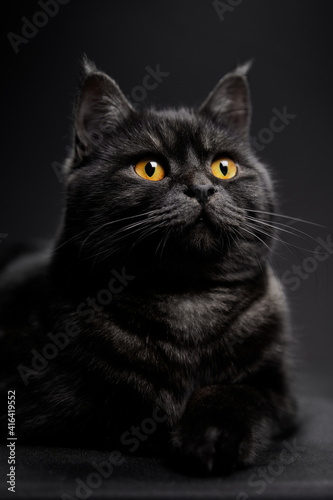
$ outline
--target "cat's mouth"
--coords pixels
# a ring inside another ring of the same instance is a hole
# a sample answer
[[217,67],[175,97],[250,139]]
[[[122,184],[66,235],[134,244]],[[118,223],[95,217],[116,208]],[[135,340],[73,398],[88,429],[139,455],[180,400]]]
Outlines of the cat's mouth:
[[187,249],[191,248],[196,251],[198,251],[202,254],[209,251],[210,256],[216,248],[220,248],[219,241],[220,243],[220,231],[212,215],[203,210],[193,218],[185,227],[183,225],[180,235],[182,244],[186,243],[186,247]]
[[206,226],[211,227],[212,225],[212,223],[209,217],[205,212],[201,212],[201,213],[197,218],[195,222],[195,225],[198,226],[203,225],[201,226]]
[[196,224],[197,225],[206,225],[207,223],[206,218],[202,216],[201,216],[197,219]]
[[201,233],[215,233],[217,228],[216,227],[211,218],[206,212],[202,211],[196,219],[192,227],[195,231],[199,231]]

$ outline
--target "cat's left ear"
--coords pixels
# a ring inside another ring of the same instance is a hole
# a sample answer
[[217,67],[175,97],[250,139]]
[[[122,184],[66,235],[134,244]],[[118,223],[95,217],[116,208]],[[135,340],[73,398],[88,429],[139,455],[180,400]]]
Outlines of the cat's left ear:
[[238,133],[243,136],[248,136],[251,117],[251,105],[249,88],[246,76],[251,66],[252,62],[250,61],[245,64],[236,68],[236,70],[226,75],[221,79],[213,90],[199,108],[199,112],[210,116],[223,126],[234,129]]
[[75,117],[75,121],[77,152],[80,158],[86,155],[99,145],[105,135],[111,132],[122,120],[127,118],[134,110],[114,80],[104,73],[98,70],[92,62],[85,58],[83,62],[83,80],[79,94],[78,99]]

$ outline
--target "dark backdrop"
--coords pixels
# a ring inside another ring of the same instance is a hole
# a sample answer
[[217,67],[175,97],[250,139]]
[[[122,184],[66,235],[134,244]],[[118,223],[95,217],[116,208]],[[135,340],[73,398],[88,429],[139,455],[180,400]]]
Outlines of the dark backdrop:
[[[2,61],[1,100],[2,135],[0,185],[0,248],[18,240],[52,237],[61,215],[63,187],[56,172],[65,155],[70,136],[72,103],[78,78],[80,56],[85,52],[99,66],[116,79],[126,94],[142,98],[142,90],[134,89],[142,84],[148,66],[170,74],[155,89],[148,91],[144,102],[159,105],[198,105],[223,74],[245,60],[254,58],[255,62],[249,77],[254,107],[252,133],[261,143],[259,155],[271,167],[279,193],[281,213],[316,222],[324,227],[298,223],[291,226],[310,235],[291,240],[286,232],[279,235],[294,246],[280,245],[276,250],[276,271],[287,279],[296,344],[295,357],[302,391],[333,395],[332,382],[332,283],[333,251],[329,246],[321,255],[327,261],[319,261],[313,255],[319,235],[329,243],[333,230],[332,197],[332,84],[331,53],[333,42],[329,1],[283,0],[227,0],[217,8],[211,0],[138,1],[134,0],[62,0],[57,13],[53,1],[12,0],[1,2],[3,30],[2,39],[5,55]],[[278,134],[267,131],[275,109],[282,112],[284,107],[294,116]],[[52,14],[43,15],[42,3]],[[295,281],[294,272],[299,272],[303,275]],[[39,25],[27,27],[27,20]],[[294,265],[302,266],[296,271]]]

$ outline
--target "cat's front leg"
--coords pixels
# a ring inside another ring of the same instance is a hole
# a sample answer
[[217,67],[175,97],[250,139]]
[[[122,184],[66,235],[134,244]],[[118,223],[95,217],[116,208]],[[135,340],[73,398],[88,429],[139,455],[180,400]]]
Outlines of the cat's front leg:
[[[273,392],[260,390],[252,386],[242,385],[219,386],[215,385],[205,387],[198,390],[193,394],[180,421],[173,431],[171,437],[171,442],[174,458],[181,469],[194,474],[215,474],[222,475],[230,473],[234,469],[251,464],[258,453],[267,446],[272,436],[279,426],[279,415],[280,409],[290,423],[293,419],[294,407],[292,400],[287,397],[282,401],[281,395],[277,395]],[[281,423],[282,428],[286,423]]]

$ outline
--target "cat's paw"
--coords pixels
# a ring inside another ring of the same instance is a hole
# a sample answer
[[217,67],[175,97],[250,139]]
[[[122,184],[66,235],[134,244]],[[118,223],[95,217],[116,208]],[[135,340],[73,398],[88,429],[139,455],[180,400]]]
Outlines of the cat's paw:
[[243,429],[232,426],[225,425],[221,427],[205,425],[202,426],[198,425],[185,427],[182,423],[173,432],[171,438],[171,444],[173,452],[173,459],[177,468],[190,474],[201,475],[226,475],[232,473],[235,469],[243,467],[250,464],[261,447],[254,438],[255,433],[248,429]]
[[235,469],[250,465],[259,451],[265,447],[269,439],[270,431],[264,405],[259,403],[255,393],[246,388],[209,386],[198,390],[193,394],[188,403],[185,412],[171,434],[172,457],[177,468],[192,474],[211,474],[224,475],[229,474]]

